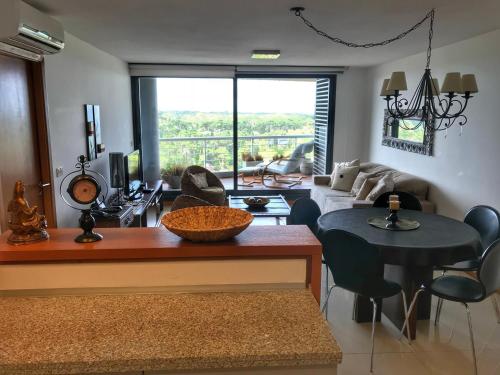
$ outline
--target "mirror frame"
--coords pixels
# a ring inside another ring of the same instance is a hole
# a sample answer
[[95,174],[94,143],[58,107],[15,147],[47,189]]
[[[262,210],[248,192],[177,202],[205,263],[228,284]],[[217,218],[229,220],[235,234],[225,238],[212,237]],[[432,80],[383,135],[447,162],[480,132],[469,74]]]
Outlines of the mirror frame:
[[[429,127],[425,127],[424,132],[424,138],[422,143],[415,142],[404,140],[387,135],[390,128],[388,124],[388,120],[390,116],[388,111],[386,108],[384,111],[384,117],[382,139],[382,145],[385,146],[395,148],[401,150],[420,154],[430,156],[434,155],[433,154],[434,131],[430,130],[429,131]],[[416,120],[420,120],[422,113],[420,109],[415,117],[409,118],[409,120],[415,119]],[[435,121],[433,118],[430,125],[433,126]]]

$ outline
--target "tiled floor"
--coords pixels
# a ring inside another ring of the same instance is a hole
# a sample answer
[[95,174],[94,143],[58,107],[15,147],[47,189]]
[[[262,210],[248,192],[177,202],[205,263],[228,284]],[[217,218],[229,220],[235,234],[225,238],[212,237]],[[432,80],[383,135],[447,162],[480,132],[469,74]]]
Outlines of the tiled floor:
[[[385,318],[376,326],[374,374],[427,375],[448,374],[452,375],[473,374],[473,370],[465,309],[462,305],[450,302],[444,302],[440,323],[438,327],[434,327],[433,321],[419,321],[417,328],[417,338],[410,346],[404,338],[399,342],[397,329]],[[329,302],[329,313],[328,318],[332,331],[344,353],[344,359],[339,368],[339,375],[369,374],[371,323],[357,323],[351,320],[353,294],[336,288]],[[497,324],[495,315],[491,302],[488,300],[481,303],[471,304],[471,308],[480,375],[500,374],[500,324]],[[433,299],[433,317],[436,300]]]

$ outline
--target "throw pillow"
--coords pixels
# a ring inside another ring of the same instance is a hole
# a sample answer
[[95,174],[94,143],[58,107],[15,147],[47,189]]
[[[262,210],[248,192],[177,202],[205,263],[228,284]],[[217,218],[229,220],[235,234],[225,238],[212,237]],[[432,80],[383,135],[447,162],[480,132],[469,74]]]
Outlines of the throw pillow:
[[378,182],[380,178],[378,177],[373,177],[365,180],[361,188],[357,194],[355,198],[355,200],[366,200],[367,196]]
[[335,176],[332,185],[332,189],[336,190],[347,191],[351,191],[354,182],[359,172],[359,166],[350,166],[346,167],[335,167]]
[[389,192],[394,190],[394,181],[392,175],[393,174],[387,174],[381,178],[370,192],[367,197],[366,199],[371,201],[375,201],[378,197],[384,193]]
[[335,175],[335,171],[337,167],[343,167],[360,166],[360,160],[358,159],[354,159],[356,160],[341,162],[335,162],[334,165],[333,171],[330,177],[330,186],[334,185],[333,184],[334,179]]
[[191,174],[190,177],[194,185],[201,189],[206,188],[208,187],[207,176],[206,178],[206,173],[198,173],[194,174]]
[[357,195],[361,189],[365,181],[371,177],[372,177],[372,173],[363,172],[359,172],[354,182],[351,190],[351,194],[354,196],[358,196]]

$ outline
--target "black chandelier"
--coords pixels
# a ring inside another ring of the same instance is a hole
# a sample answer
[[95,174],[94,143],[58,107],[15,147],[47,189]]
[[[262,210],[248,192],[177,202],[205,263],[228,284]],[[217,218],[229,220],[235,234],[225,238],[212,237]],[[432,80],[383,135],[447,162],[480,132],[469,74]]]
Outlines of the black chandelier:
[[[461,129],[467,122],[467,117],[463,114],[473,93],[478,93],[478,88],[474,74],[466,74],[462,75],[458,72],[447,73],[440,91],[438,80],[432,77],[430,67],[435,9],[430,10],[423,19],[409,29],[388,40],[362,44],[347,42],[339,38],[331,36],[315,27],[311,22],[304,17],[302,13],[305,9],[301,7],[295,7],[290,9],[295,15],[303,21],[305,25],[320,35],[334,42],[353,48],[368,48],[386,45],[402,38],[422,25],[426,20],[430,20],[426,66],[424,73],[411,99],[402,98],[401,92],[407,90],[407,85],[405,73],[401,71],[392,73],[391,78],[384,79],[380,94],[387,103],[387,125],[398,126],[407,130],[415,130],[423,125],[432,131],[439,131],[449,129],[456,121]],[[419,118],[420,120],[416,123],[403,120]]]

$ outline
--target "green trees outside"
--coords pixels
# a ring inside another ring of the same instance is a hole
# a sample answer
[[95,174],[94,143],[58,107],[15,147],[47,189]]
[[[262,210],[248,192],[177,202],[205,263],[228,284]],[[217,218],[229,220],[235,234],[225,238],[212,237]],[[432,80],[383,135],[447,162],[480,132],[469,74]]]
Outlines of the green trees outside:
[[[232,135],[233,127],[233,115],[229,112],[159,112],[160,163],[161,168],[167,169],[175,165],[181,165],[185,166],[193,164],[204,165],[215,172],[232,171],[233,145]],[[238,148],[239,154],[246,152],[262,155],[265,160],[272,159],[273,155],[278,154],[289,155],[298,144],[310,141],[313,137],[294,139],[285,137],[296,135],[314,135],[314,116],[305,114],[273,113],[239,113],[238,118],[238,137],[255,136],[285,136],[284,138],[272,139],[257,139],[253,140],[240,138]],[[224,139],[192,140],[170,140],[174,138],[192,138],[195,137],[224,137]],[[241,156],[238,164],[241,164]]]

